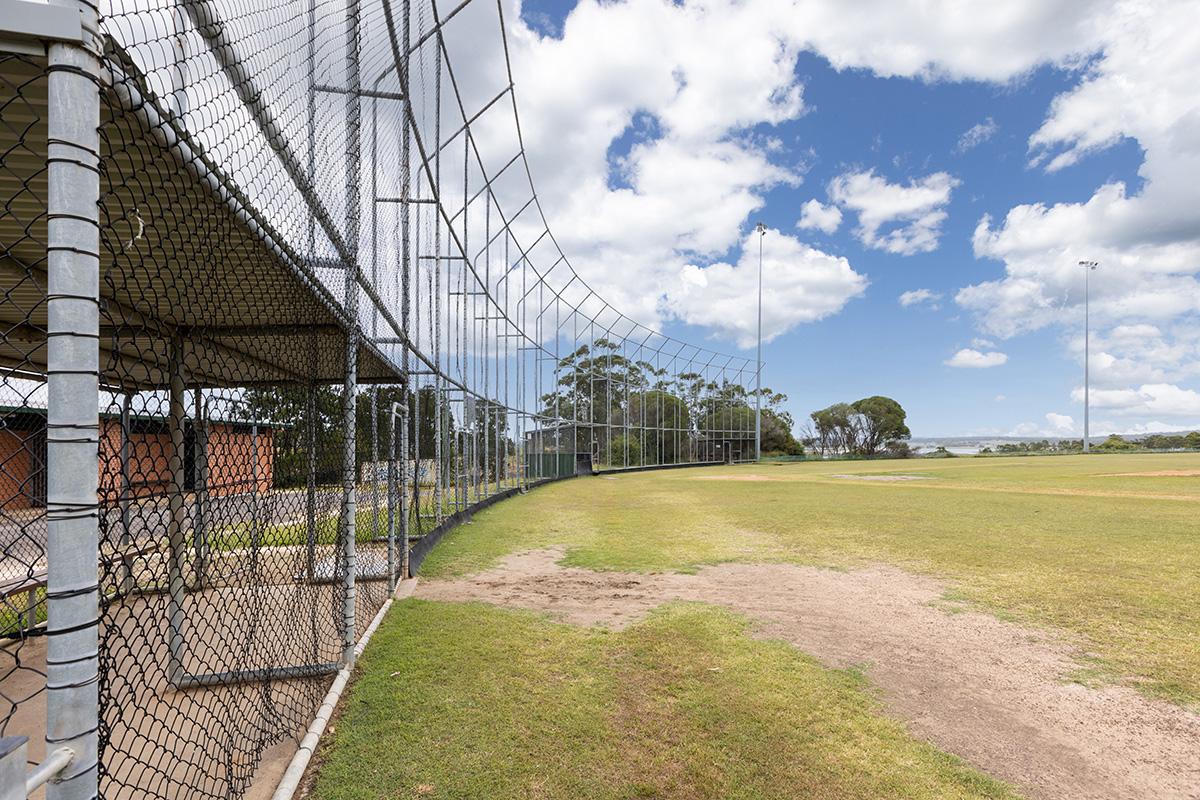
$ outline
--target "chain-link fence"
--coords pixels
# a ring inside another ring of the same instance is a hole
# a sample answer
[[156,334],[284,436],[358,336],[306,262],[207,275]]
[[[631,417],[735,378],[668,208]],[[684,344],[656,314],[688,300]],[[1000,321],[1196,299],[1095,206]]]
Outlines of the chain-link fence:
[[371,621],[444,530],[482,503],[548,480],[591,471],[754,459],[756,363],[673,340],[618,313],[576,272],[550,232],[526,162],[501,5],[479,0],[442,7],[425,0],[108,0],[99,10],[64,0],[0,20],[0,368],[0,734],[31,737],[24,756],[33,765],[71,753],[47,790],[52,797],[240,797],[293,747]]

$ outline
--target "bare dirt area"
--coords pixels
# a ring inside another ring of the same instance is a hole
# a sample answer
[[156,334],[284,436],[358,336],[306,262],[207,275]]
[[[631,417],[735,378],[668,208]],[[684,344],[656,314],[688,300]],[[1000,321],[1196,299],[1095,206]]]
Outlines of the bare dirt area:
[[560,566],[561,548],[514,554],[496,568],[463,579],[422,582],[415,596],[433,600],[472,600],[547,612],[564,622],[620,628],[633,623],[659,604],[672,600],[702,601],[726,606],[755,620],[757,636],[786,641],[831,667],[859,666],[880,690],[887,712],[907,722],[914,734],[1039,798],[1200,798],[1200,714],[1148,698],[1127,687],[1090,688],[1069,681],[1086,651],[1069,639],[965,609],[950,613],[942,602],[946,584],[886,566],[843,572],[794,565],[728,564],[705,568],[695,575],[598,572]]
[[839,479],[865,481],[888,482],[898,482],[928,480],[931,476],[897,474],[875,475],[835,474],[830,477]]
[[1101,477],[1200,477],[1200,470],[1162,470],[1158,471],[1132,472],[1107,474]]
[[776,479],[765,476],[754,474],[746,474],[742,475],[713,475],[691,476],[691,480],[730,482],[750,482],[771,481]]

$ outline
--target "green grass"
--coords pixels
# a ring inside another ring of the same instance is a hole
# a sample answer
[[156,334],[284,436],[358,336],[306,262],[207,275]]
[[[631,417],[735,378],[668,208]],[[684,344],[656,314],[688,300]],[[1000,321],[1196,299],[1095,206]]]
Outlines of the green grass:
[[395,606],[361,660],[357,681],[325,746],[314,796],[322,800],[365,800],[379,798],[847,798],[997,798],[1014,796],[1002,785],[907,735],[901,725],[880,715],[877,701],[857,673],[825,669],[787,645],[751,639],[744,620],[716,607],[671,603],[622,633],[557,624],[536,615],[480,605],[407,600]]
[[[1200,478],[1120,474],[1200,470],[1200,454],[1120,455],[774,464],[599,476],[553,484],[484,511],[438,544],[421,571],[432,578],[483,570],[508,552],[565,544],[568,564],[602,570],[693,570],[722,561],[782,561],[844,568],[878,560],[952,581],[954,598],[1010,619],[1080,634],[1097,660],[1090,672],[1129,682],[1150,693],[1195,706],[1200,697]],[[889,474],[922,475],[926,480],[888,483],[835,478],[840,474]],[[766,476],[768,481],[728,480],[751,475]]]
[[46,591],[44,587],[38,587],[29,591],[13,593],[0,599],[0,637],[8,637],[16,634],[21,630],[26,630],[31,626],[28,617],[30,604],[34,605],[33,614],[35,618],[34,625],[45,622],[47,618]]

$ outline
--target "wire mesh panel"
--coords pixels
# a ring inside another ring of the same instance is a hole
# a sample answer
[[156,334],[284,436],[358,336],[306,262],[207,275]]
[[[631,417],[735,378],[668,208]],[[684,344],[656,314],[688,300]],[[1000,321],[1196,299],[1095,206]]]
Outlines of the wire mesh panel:
[[[527,163],[500,4],[419,0],[109,0],[101,6],[99,96],[99,262],[97,501],[100,661],[100,794],[105,797],[240,797],[263,773],[263,762],[304,732],[331,682],[392,590],[447,528],[490,499],[548,480],[596,471],[754,459],[756,363],[675,340],[620,313],[573,266],[552,235]],[[46,237],[47,101],[44,63],[35,56],[0,56],[0,208],[4,392],[0,410],[0,636],[0,730],[43,738],[45,655],[34,637],[44,620],[45,516]]]
[[[45,127],[46,75],[44,58],[0,54],[0,123],[6,144],[0,150],[0,231],[0,275],[4,285],[0,300],[0,447],[0,737],[40,728],[41,697],[45,684],[45,647],[40,638],[46,618],[46,397],[43,374],[46,361],[45,200]],[[41,748],[35,743],[29,755],[39,757]]]

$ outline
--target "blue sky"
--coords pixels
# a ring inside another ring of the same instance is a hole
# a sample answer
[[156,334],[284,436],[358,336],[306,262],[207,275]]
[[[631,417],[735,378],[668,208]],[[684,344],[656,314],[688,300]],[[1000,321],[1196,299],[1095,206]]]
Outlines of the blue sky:
[[[1172,3],[1157,17],[1098,23],[1101,4],[1030,4],[1027,16],[980,24],[976,42],[898,22],[886,29],[895,42],[856,42],[853,28],[815,41],[783,30],[796,16],[825,14],[818,3],[765,3],[768,13],[717,2],[704,9],[636,0],[605,5],[525,2],[520,17],[530,30],[527,76],[551,50],[579,53],[578,92],[613,111],[592,145],[603,148],[602,186],[582,196],[588,173],[548,143],[540,166],[538,141],[555,141],[554,131],[538,131],[544,80],[517,81],[519,102],[533,106],[531,156],[537,179],[563,200],[553,221],[582,252],[583,269],[614,286],[640,274],[660,292],[657,306],[632,309],[675,336],[732,350],[747,345],[746,330],[717,323],[704,306],[705,293],[745,301],[748,231],[761,219],[781,249],[767,271],[775,336],[764,348],[766,383],[788,394],[796,418],[832,402],[885,393],[904,404],[916,435],[999,434],[1078,435],[1082,416],[1082,273],[1074,263],[1088,256],[1105,262],[1094,277],[1094,433],[1192,427],[1200,421],[1196,323],[1199,211],[1176,208],[1194,189],[1171,174],[1195,162],[1177,142],[1200,128],[1180,121],[1200,109],[1196,89],[1181,88],[1170,73],[1196,55],[1165,53],[1158,68],[1128,41],[1170,31]],[[654,277],[612,241],[629,225],[619,208],[672,199],[671,159],[687,149],[713,148],[715,162],[756,173],[742,181],[715,167],[703,189],[741,200],[707,203],[702,224],[663,216],[663,243],[647,237],[642,251],[663,248]],[[778,52],[740,84],[692,59],[683,40],[672,57],[639,63],[625,50],[640,21],[659,27],[672,15],[692,26],[691,39],[710,37],[707,54],[734,72],[776,44]],[[1103,128],[1093,114],[1122,117],[1120,88],[1158,97],[1178,112],[1158,118],[1152,112]],[[635,79],[668,69],[678,88],[657,94],[606,79],[605,57]],[[886,192],[906,198],[916,186],[943,197],[910,215],[888,216]],[[813,199],[842,215],[837,228],[798,227],[803,205]],[[804,282],[842,280],[841,296],[808,310]],[[689,293],[672,285],[674,260],[710,277],[706,289]],[[727,114],[728,104],[763,83],[774,86],[759,105]],[[742,12],[762,18],[764,39],[737,38]],[[573,232],[568,214],[582,207],[593,208],[601,224]],[[946,365],[960,350],[969,350],[995,366],[976,368]],[[682,97],[702,92],[723,124],[706,125],[704,106]],[[882,214],[875,238],[860,231],[863,213]],[[934,298],[902,307],[899,296],[922,288]],[[1166,232],[1149,233],[1145,221],[1173,215]],[[899,228],[902,246],[886,250],[880,238]],[[940,218],[919,229],[906,227],[926,211]],[[575,172],[576,180],[554,189],[558,175]],[[982,241],[975,232],[985,214],[991,218]],[[907,13],[898,2],[881,15]]]

